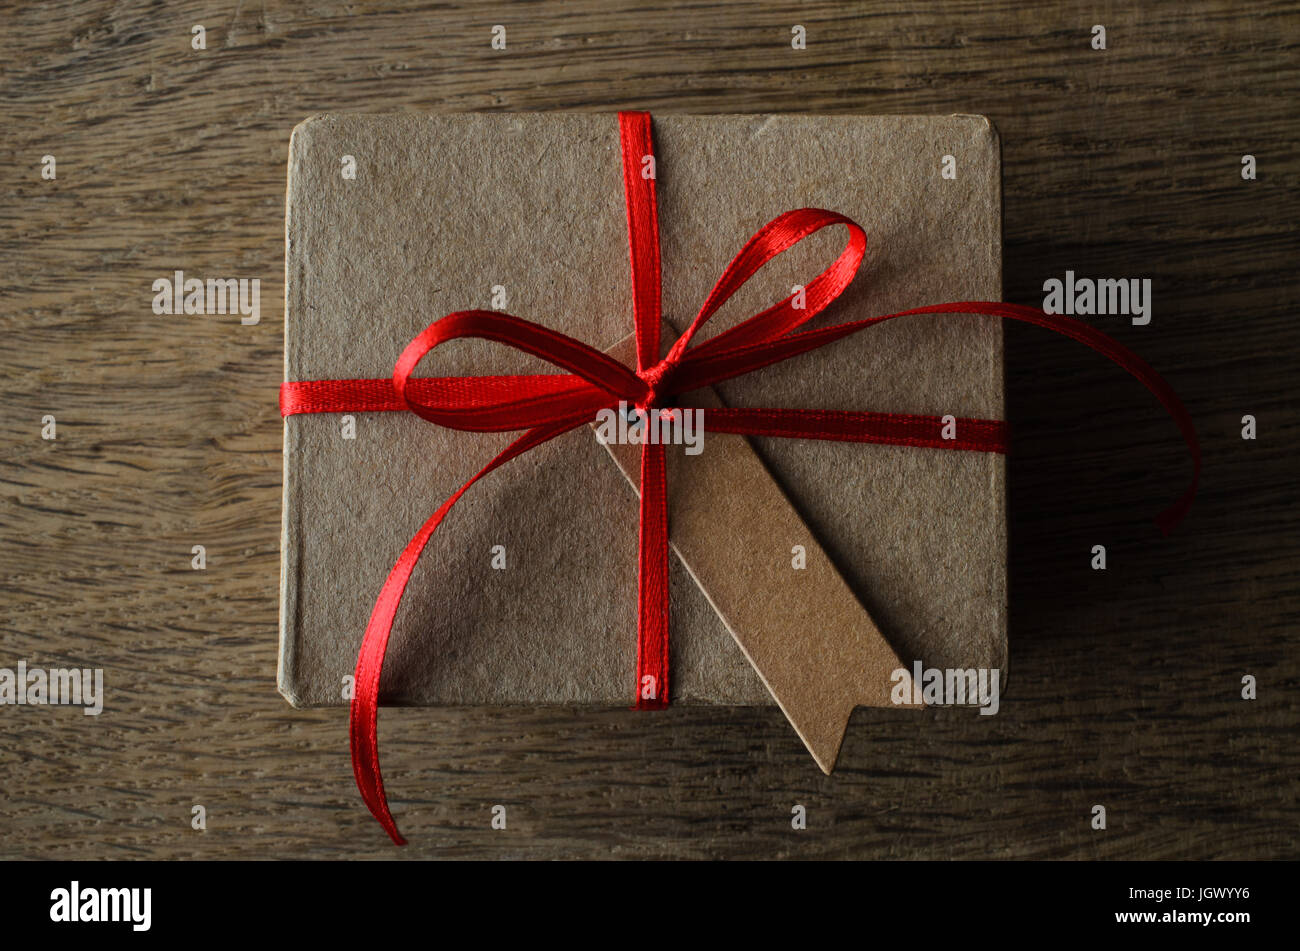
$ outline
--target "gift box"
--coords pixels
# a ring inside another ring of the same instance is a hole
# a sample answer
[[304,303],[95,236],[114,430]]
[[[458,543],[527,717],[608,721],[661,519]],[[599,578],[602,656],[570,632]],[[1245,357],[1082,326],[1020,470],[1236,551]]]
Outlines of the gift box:
[[996,300],[1000,257],[998,148],[993,128],[981,118],[666,117],[630,113],[593,115],[322,116],[298,126],[292,138],[287,216],[285,452],[280,688],[297,705],[350,704],[353,771],[364,802],[396,843],[404,843],[388,807],[378,760],[377,707],[382,703],[625,704],[655,710],[669,703],[777,703],[820,766],[830,772],[854,706],[973,702],[994,714],[1005,656],[1005,528],[1000,317],[1035,324],[1081,342],[1124,368],[1158,398],[1180,429],[1193,459],[1192,485],[1155,521],[1167,533],[1188,513],[1200,474],[1195,427],[1177,395],[1142,358],[1082,321]]
[[[464,114],[456,115],[320,115],[299,124],[291,138],[286,219],[285,380],[387,379],[408,342],[439,316],[468,308],[501,309],[570,335],[635,365],[623,172],[616,116],[605,114]],[[671,696],[677,704],[769,704],[774,692],[743,646],[751,626],[786,644],[768,662],[784,677],[826,661],[842,638],[859,638],[875,667],[1002,668],[1006,661],[1006,513],[1002,454],[710,433],[696,457],[670,446]],[[472,488],[448,515],[413,571],[393,625],[379,691],[384,704],[629,705],[637,662],[637,497],[634,446],[607,446],[585,425],[530,451]],[[952,300],[1000,298],[1000,150],[995,128],[982,116],[664,116],[654,118],[653,169],[658,205],[665,349],[689,323],[724,268],[758,227],[791,208],[826,208],[855,220],[867,233],[866,256],[856,277],[813,327]],[[366,621],[394,561],[425,518],[510,441],[510,434],[466,432],[432,425],[411,412],[359,412],[286,415],[279,691],[298,706],[346,705]],[[997,317],[972,315],[961,320],[901,319],[694,394],[700,405],[759,406],[1000,419],[1003,412],[1002,331]],[[767,264],[712,319],[702,341],[804,287],[842,249],[843,229],[827,227]],[[554,369],[523,353],[478,341],[454,340],[422,363],[418,376],[525,375]],[[813,679],[791,687],[809,707],[836,702]],[[887,692],[866,690],[854,702],[888,704]]]

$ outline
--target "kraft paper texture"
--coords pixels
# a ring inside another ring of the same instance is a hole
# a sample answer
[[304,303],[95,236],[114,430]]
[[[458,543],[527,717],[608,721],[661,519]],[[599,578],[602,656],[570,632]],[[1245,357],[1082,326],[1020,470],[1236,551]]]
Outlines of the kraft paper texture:
[[[611,114],[317,115],[295,128],[290,151],[286,230],[286,380],[387,377],[406,343],[433,320],[454,310],[491,307],[495,287],[504,288],[507,310],[609,350],[631,333],[630,284],[617,123],[613,113]],[[635,671],[637,497],[607,451],[584,426],[509,463],[473,487],[445,519],[412,577],[394,628],[381,687],[384,703],[630,705]],[[679,330],[687,326],[724,267],[756,229],[784,210],[811,205],[847,214],[868,231],[867,256],[855,282],[813,327],[950,300],[1000,298],[1000,157],[996,131],[980,117],[655,116],[664,318]],[[731,515],[775,526],[746,551],[720,551],[717,565],[752,566],[751,576],[714,586],[748,616],[789,616],[859,631],[872,621],[883,635],[873,663],[922,661],[928,667],[1006,666],[1006,537],[1004,459],[1001,455],[799,440],[754,439],[752,448],[787,502],[778,510],[747,510],[744,492],[723,499]],[[372,605],[395,558],[428,515],[514,437],[443,430],[408,413],[355,414],[356,439],[345,439],[340,414],[286,418],[280,689],[296,705],[341,705]],[[995,418],[1003,416],[1001,325],[994,317],[903,317],[787,362],[715,387],[726,405],[867,410]],[[672,557],[672,698],[675,703],[768,704],[772,697],[698,584]],[[818,274],[844,247],[844,228],[827,228],[767,265],[708,324],[701,340],[763,309]],[[424,360],[421,376],[558,372],[540,361],[484,341],[454,341]],[[809,603],[799,612],[761,579],[794,577],[793,545],[825,553],[807,560]],[[699,526],[713,501],[679,478],[671,487],[675,524]],[[811,593],[841,577],[853,597],[813,605]],[[740,436],[711,435],[700,458],[670,462],[672,475]],[[799,667],[799,624],[792,623],[787,669]],[[945,154],[955,158],[956,179],[939,175]],[[356,159],[356,179],[342,177],[344,155]],[[505,569],[493,568],[494,546],[504,546]]]

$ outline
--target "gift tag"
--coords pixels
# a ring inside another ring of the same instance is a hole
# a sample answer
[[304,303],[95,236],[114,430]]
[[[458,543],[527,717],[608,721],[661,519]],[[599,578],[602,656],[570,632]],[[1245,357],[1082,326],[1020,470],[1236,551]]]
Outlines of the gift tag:
[[[832,772],[852,711],[858,705],[915,707],[910,674],[743,435],[705,434],[696,454],[687,454],[682,446],[670,446],[667,455],[670,544],[824,772]],[[635,490],[639,487],[641,445],[601,440]],[[605,352],[627,365],[636,366],[635,338],[630,335]],[[711,387],[691,393],[687,403],[704,410],[724,405]],[[666,326],[666,339],[674,339],[677,333]],[[893,694],[908,702],[894,704]]]

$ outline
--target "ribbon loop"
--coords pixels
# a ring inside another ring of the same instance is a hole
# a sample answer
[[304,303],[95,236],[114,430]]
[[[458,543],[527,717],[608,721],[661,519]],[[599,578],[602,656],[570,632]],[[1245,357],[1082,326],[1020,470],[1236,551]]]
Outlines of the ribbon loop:
[[[647,384],[621,363],[582,342],[541,325],[505,313],[479,310],[456,312],[435,321],[409,343],[394,366],[393,387],[408,409],[425,419],[450,428],[474,431],[511,431],[546,425],[596,410],[619,399],[634,400],[645,398]],[[496,387],[475,382],[494,378],[461,378],[462,389],[445,388],[442,402],[411,392],[411,375],[424,357],[447,341],[466,337],[494,341],[545,360],[562,369],[570,370],[572,375],[541,375],[517,377],[507,397],[502,399]]]
[[837,259],[804,287],[803,307],[795,308],[795,294],[694,348],[691,355],[698,359],[710,353],[748,344],[756,340],[774,339],[792,331],[815,317],[851,283],[865,254],[866,232],[850,219],[837,213],[813,208],[804,208],[783,213],[756,232],[725,268],[695,319],[674,345],[669,358],[681,359],[694,336],[729,298],[768,262],[824,227],[836,224],[847,225],[850,239]]

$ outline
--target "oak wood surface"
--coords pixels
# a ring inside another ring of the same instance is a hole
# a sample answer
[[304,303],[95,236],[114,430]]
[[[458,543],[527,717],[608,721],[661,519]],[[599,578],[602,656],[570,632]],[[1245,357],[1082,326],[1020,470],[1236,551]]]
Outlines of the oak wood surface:
[[[1296,856],[1299,543],[1296,525],[1296,177],[1300,170],[1300,10],[1286,2],[835,4],[559,4],[133,3],[8,3],[0,14],[0,331],[0,600],[0,665],[104,667],[108,700],[99,718],[65,707],[0,708],[0,857],[142,857],[588,857],[1219,858]],[[1003,138],[1006,300],[1041,304],[1043,279],[1064,274],[1153,279],[1153,322],[1093,318],[1165,374],[1195,417],[1206,462],[1199,496],[1186,524],[1163,539],[1149,519],[1183,489],[1190,468],[1176,432],[1147,392],[1094,353],[1034,328],[1007,328],[1008,419],[1011,423],[1011,665],[1001,712],[858,710],[834,776],[823,777],[777,710],[385,710],[380,716],[386,778],[409,848],[395,851],[361,804],[350,774],[345,712],[292,710],[275,692],[280,484],[284,183],[289,130],[315,111],[624,109],[689,112],[980,113],[993,118]],[[174,271],[262,279],[262,322],[152,315],[152,281]],[[1093,544],[1107,545],[1108,571],[1088,568]],[[792,804],[808,807],[808,830],[790,830]],[[491,830],[489,808],[508,806],[508,830]],[[191,545],[207,546],[208,569],[190,570]],[[1258,181],[1241,180],[1244,153],[1258,157]],[[44,414],[57,416],[58,440],[39,438]],[[1258,678],[1258,700],[1239,698],[1244,674]],[[190,829],[192,805],[207,807],[207,831]],[[190,49],[191,25],[206,26],[207,50]],[[1258,418],[1259,439],[1241,439],[1242,415]],[[1107,806],[1107,830],[1090,828],[1092,805]],[[808,49],[790,49],[794,23],[807,27]],[[1107,50],[1090,48],[1092,24],[1106,26]],[[507,50],[488,46],[496,23],[507,26]],[[41,180],[44,154],[57,156],[57,180]]]

